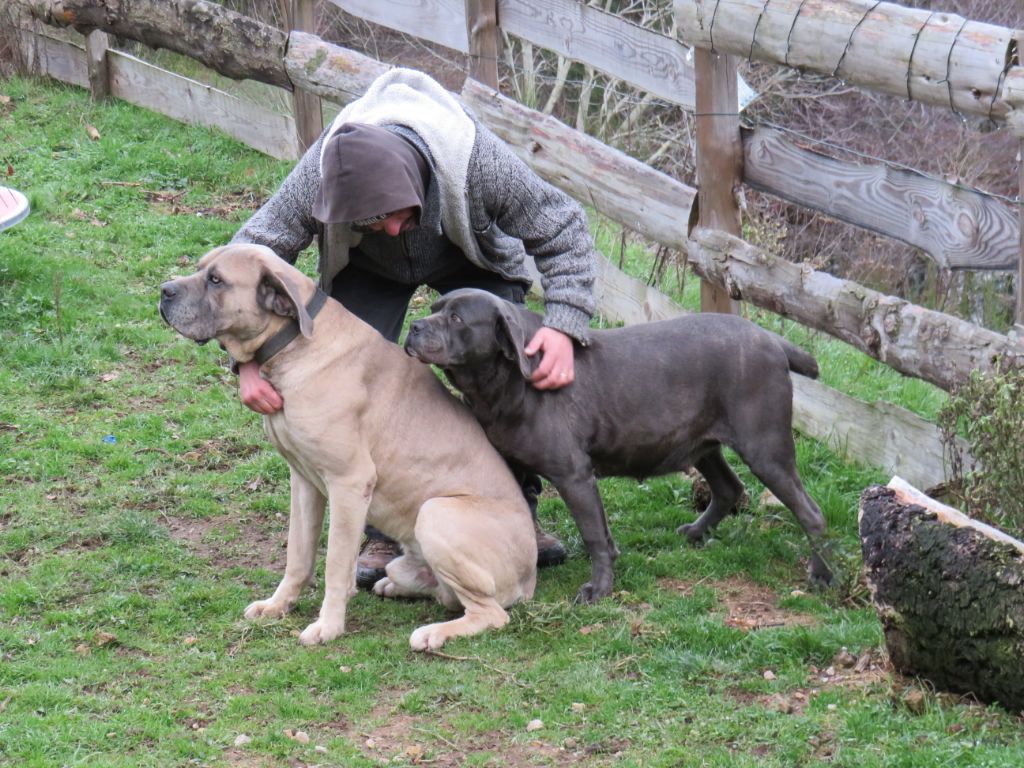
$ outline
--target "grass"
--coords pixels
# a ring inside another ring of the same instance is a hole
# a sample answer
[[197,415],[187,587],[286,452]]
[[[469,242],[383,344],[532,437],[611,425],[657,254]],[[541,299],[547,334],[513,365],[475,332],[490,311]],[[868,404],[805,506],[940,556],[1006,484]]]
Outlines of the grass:
[[[242,408],[217,346],[195,347],[162,324],[156,311],[158,284],[228,238],[249,213],[241,204],[270,194],[289,169],[211,131],[183,126],[123,104],[94,105],[81,90],[18,78],[0,83],[0,166],[12,168],[9,183],[28,194],[34,213],[0,240],[0,766],[376,766],[380,765],[865,766],[1019,766],[1021,720],[997,707],[979,706],[893,675],[883,662],[881,628],[859,585],[856,507],[863,488],[888,479],[875,469],[851,467],[818,442],[799,440],[800,472],[829,520],[845,587],[826,594],[805,592],[806,540],[789,514],[755,507],[727,520],[706,547],[683,546],[673,529],[695,518],[686,477],[602,481],[606,505],[621,550],[615,596],[591,607],[571,603],[590,566],[564,505],[548,492],[540,516],[570,547],[568,563],[541,571],[536,599],[514,608],[506,630],[446,645],[444,656],[413,655],[406,644],[412,628],[445,615],[428,602],[385,602],[361,593],[351,600],[349,633],[326,647],[302,649],[294,636],[315,617],[319,594],[313,590],[285,620],[252,624],[240,619],[245,604],[272,591],[281,573],[288,498],[286,465],[265,442],[258,417]],[[931,394],[915,395],[863,362],[832,363],[847,354],[819,336],[809,339],[834,384],[930,411]],[[840,661],[849,653],[862,664],[851,669]],[[761,489],[743,474],[755,501]]]

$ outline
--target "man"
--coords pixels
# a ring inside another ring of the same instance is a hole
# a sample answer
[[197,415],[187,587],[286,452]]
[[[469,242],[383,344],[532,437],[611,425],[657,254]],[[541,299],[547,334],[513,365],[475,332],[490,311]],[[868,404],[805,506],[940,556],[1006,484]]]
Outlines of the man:
[[[531,283],[525,256],[534,258],[545,294],[545,325],[526,346],[527,355],[542,354],[532,380],[537,389],[557,389],[573,382],[573,340],[585,346],[594,303],[594,247],[583,210],[577,203],[533,173],[509,148],[465,111],[456,99],[426,74],[396,68],[379,77],[362,97],[348,105],[304,156],[276,192],[237,233],[232,241],[263,244],[291,263],[316,236],[320,253],[319,267],[322,288],[391,341],[398,341],[411,297],[418,286],[427,285],[441,293],[464,287],[481,288],[521,304]],[[246,407],[266,415],[284,407],[280,395],[260,376],[257,362],[240,365],[240,396]],[[398,547],[368,528],[368,542],[358,561],[357,584],[367,588],[384,575],[383,568]],[[540,566],[563,561],[566,553],[560,542],[537,527]],[[524,478],[524,492],[535,514],[539,478]]]

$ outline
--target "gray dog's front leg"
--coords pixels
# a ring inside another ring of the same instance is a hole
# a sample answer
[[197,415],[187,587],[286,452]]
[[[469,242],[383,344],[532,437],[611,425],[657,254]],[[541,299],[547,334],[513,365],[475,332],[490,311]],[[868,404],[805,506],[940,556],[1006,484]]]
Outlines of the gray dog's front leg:
[[595,477],[591,474],[561,480],[552,478],[552,482],[569,508],[587,548],[592,568],[590,581],[581,586],[576,598],[577,603],[593,603],[611,593],[614,577],[613,565],[619,553],[611,535]]

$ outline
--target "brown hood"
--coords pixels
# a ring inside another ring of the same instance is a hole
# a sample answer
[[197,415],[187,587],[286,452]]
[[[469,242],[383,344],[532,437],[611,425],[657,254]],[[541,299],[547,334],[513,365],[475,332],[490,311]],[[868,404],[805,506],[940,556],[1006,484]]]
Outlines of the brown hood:
[[326,224],[357,222],[411,207],[422,210],[429,173],[427,162],[411,142],[386,128],[356,123],[345,123],[329,138],[322,155],[322,178],[312,212],[317,219]]

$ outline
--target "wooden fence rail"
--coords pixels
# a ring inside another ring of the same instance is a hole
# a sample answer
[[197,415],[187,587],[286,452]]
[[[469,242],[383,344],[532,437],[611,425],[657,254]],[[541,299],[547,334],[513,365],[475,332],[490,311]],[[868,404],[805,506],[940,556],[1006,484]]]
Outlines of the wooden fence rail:
[[957,112],[1005,120],[1011,108],[1001,90],[1009,68],[1019,65],[1015,30],[965,19],[954,14],[907,8],[893,3],[864,0],[674,0],[680,37],[689,45],[830,75],[866,89],[947,107]]

